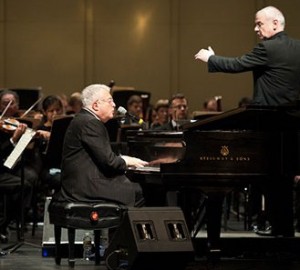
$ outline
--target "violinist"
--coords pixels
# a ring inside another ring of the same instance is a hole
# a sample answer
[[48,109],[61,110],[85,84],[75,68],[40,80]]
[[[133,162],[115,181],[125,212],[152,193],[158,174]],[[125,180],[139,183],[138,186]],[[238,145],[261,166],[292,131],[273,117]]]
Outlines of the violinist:
[[[9,90],[3,90],[0,94],[0,114],[3,112],[6,107],[8,108],[3,116],[4,117],[19,117],[19,97],[17,93],[13,91]],[[8,107],[7,106],[9,103],[11,104]]]
[[42,103],[42,110],[43,114],[42,121],[41,125],[37,127],[40,138],[41,137],[44,139],[43,146],[41,150],[45,151],[46,144],[50,137],[50,133],[53,122],[56,117],[64,114],[64,110],[63,105],[61,100],[58,96],[52,95],[46,96]]
[[[33,186],[36,185],[38,178],[36,172],[26,166],[22,168],[19,162],[13,169],[9,169],[3,165],[5,160],[10,154],[21,137],[24,133],[27,127],[26,124],[20,123],[13,132],[8,132],[3,130],[3,125],[1,125],[0,136],[0,196],[6,195],[6,218],[5,222],[1,225],[0,230],[0,238],[1,242],[8,242],[8,225],[14,220],[21,216],[21,206],[21,177],[22,169],[24,170],[24,195],[22,203],[24,206],[25,214],[29,209],[31,205],[31,202]],[[1,120],[2,124],[4,122]]]
[[40,173],[42,181],[45,184],[51,189],[57,190],[60,186],[60,175],[56,173],[52,175],[49,171],[50,169],[45,154],[50,137],[51,133],[51,130],[53,122],[56,118],[64,115],[64,111],[63,104],[61,100],[58,96],[54,95],[50,95],[45,97],[42,103],[42,107],[43,115],[42,124],[37,127],[37,137],[36,142],[39,153],[41,160],[41,164]]

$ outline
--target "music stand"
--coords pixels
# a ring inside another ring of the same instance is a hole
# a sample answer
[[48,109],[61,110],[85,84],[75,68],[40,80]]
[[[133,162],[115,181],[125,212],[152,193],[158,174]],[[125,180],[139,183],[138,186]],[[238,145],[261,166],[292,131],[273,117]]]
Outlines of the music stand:
[[[27,109],[36,101],[42,96],[42,88],[40,87],[37,87],[33,88],[10,88],[8,89],[17,93],[19,97],[19,109],[21,110],[25,110]],[[33,109],[34,110],[38,109],[39,108],[39,104],[36,104]]]
[[51,129],[51,133],[48,144],[47,146],[45,159],[48,167],[51,168],[61,168],[63,141],[66,131],[70,123],[73,118],[73,116],[66,116],[64,117],[58,118],[54,120]]

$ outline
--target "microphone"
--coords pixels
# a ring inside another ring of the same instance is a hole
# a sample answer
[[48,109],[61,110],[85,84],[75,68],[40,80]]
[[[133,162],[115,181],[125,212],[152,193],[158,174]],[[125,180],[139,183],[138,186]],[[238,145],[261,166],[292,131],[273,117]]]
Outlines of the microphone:
[[115,81],[113,80],[112,79],[108,85],[109,88],[111,88],[115,85]]
[[143,119],[140,118],[129,113],[124,107],[120,106],[119,108],[118,106],[117,112],[121,114],[122,115],[128,116],[129,117],[133,120],[137,122],[138,124],[142,125],[144,123]]

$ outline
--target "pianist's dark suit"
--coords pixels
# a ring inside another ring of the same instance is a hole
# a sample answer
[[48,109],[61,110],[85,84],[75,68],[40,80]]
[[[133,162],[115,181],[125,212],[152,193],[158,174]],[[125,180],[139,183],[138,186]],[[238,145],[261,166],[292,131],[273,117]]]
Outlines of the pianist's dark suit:
[[125,161],[114,153],[111,148],[108,134],[106,128],[103,123],[87,110],[82,109],[74,118],[71,122],[66,132],[63,150],[62,163],[62,180],[61,190],[55,195],[55,199],[61,201],[79,201],[92,202],[102,200],[112,200],[120,202],[127,205],[134,205],[136,198],[136,194],[141,196],[141,189],[138,184],[130,182],[124,174],[126,167]]
[[208,65],[209,72],[219,72],[236,73],[249,71],[253,71],[254,86],[253,99],[254,103],[261,105],[277,105],[291,102],[295,100],[299,97],[300,87],[300,41],[289,38],[284,32],[280,32],[267,40],[261,42],[250,52],[240,57],[234,58],[218,56],[214,55],[209,58]]

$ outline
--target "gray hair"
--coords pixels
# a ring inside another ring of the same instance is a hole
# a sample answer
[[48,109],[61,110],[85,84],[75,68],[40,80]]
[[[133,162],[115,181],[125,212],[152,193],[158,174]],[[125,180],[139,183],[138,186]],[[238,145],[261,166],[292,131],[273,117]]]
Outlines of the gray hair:
[[90,107],[97,99],[101,98],[103,92],[110,92],[110,88],[107,86],[103,84],[93,84],[88,86],[82,90],[82,94],[81,96],[83,107]]
[[268,6],[258,11],[264,13],[268,19],[274,19],[278,20],[278,21],[284,30],[285,24],[285,18],[283,14],[280,10],[273,6]]
[[7,89],[4,89],[2,92],[0,89],[0,102],[5,95],[13,95],[17,104],[19,104],[19,94],[18,96],[17,92]]

